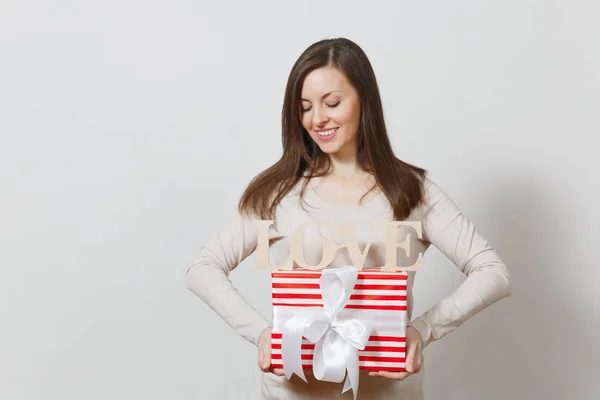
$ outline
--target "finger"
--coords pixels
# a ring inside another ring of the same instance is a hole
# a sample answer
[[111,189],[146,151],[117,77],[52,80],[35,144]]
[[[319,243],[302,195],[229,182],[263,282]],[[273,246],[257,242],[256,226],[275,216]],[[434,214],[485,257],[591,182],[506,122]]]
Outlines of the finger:
[[411,375],[411,373],[407,371],[405,372],[394,372],[382,371],[378,371],[378,376],[384,377],[390,379],[402,380]]
[[284,370],[279,368],[271,368],[270,371],[271,372],[276,375],[279,376],[284,376],[285,374]]
[[417,347],[417,350],[415,350],[415,354],[413,357],[413,373],[416,373],[420,371],[422,366],[422,353],[420,347]]
[[266,370],[270,367],[271,363],[271,344],[270,342],[266,342],[263,346],[262,352],[263,354],[262,364],[262,368]]
[[414,372],[414,346],[409,346],[409,347],[406,359],[405,367],[406,371],[411,373]]
[[259,346],[258,349],[258,358],[257,363],[259,368],[262,369],[263,369],[263,365],[264,357],[262,346]]
[[412,373],[418,372],[420,367],[420,351],[417,350],[419,346],[417,342],[412,339],[409,343],[408,350],[405,367],[406,371]]

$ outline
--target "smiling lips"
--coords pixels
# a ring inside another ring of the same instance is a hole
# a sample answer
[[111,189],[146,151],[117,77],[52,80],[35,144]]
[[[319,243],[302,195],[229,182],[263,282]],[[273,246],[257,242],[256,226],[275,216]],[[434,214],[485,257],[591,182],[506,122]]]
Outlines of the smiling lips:
[[322,141],[328,141],[332,139],[335,135],[338,129],[339,129],[337,126],[336,128],[324,129],[322,129],[316,130],[318,138]]

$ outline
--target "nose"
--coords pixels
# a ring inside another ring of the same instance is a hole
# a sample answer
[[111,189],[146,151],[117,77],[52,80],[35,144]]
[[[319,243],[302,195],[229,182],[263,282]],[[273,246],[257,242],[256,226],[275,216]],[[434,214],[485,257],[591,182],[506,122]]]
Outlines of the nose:
[[313,107],[313,124],[318,126],[322,126],[328,121],[329,117],[327,116],[327,112],[321,107]]

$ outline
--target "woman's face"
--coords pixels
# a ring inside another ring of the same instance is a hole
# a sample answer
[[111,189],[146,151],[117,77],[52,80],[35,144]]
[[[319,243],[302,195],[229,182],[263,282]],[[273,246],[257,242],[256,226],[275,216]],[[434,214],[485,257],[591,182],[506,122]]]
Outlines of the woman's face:
[[358,130],[360,119],[360,104],[357,92],[347,80],[344,74],[334,67],[328,66],[311,71],[306,77],[302,87],[300,116],[302,125],[324,153],[331,154],[341,152],[345,154],[356,154]]

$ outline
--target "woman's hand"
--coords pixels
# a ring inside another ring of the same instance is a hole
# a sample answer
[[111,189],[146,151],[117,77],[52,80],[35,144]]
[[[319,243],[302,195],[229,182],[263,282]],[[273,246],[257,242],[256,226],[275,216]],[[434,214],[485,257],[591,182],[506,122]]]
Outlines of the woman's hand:
[[405,372],[398,372],[376,371],[370,372],[369,375],[374,376],[379,376],[392,379],[402,380],[414,373],[419,372],[422,366],[422,357],[423,341],[418,331],[411,326],[407,326],[406,345],[407,349],[406,353]]
[[269,372],[279,376],[284,376],[285,374],[283,369],[273,369],[271,366],[271,328],[269,327],[264,329],[259,336],[258,343],[258,367],[265,373]]

